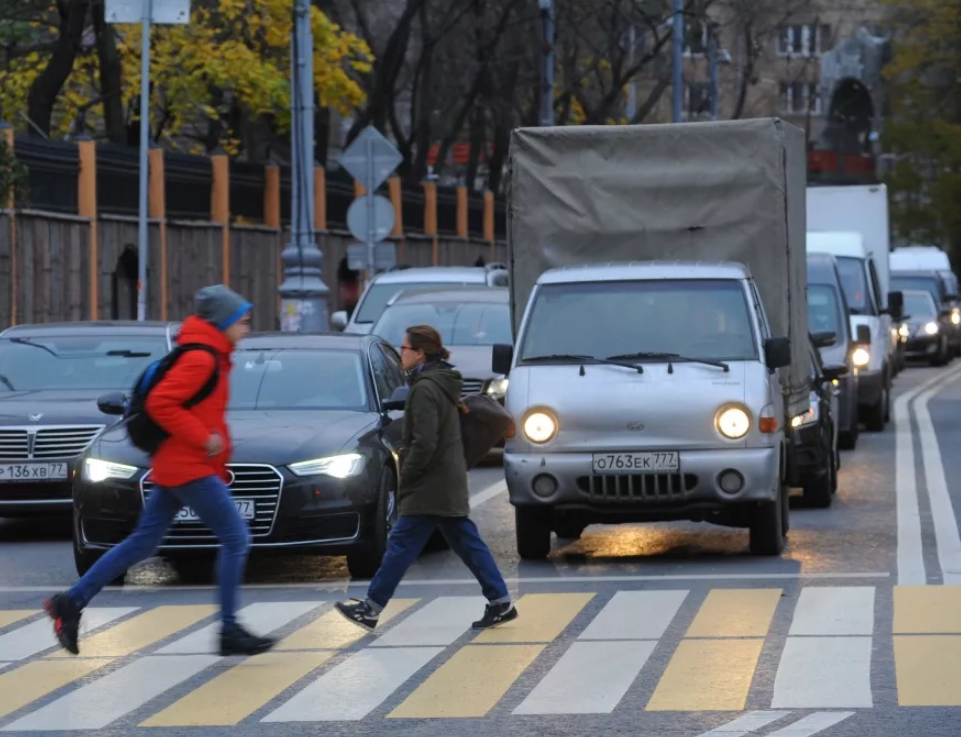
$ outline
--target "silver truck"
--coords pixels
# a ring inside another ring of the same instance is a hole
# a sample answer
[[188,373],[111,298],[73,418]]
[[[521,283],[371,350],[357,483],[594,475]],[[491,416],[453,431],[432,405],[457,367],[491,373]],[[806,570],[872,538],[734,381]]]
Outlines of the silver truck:
[[780,555],[789,525],[788,486],[791,470],[790,421],[809,409],[809,348],[806,297],[804,132],[776,119],[681,125],[523,129],[515,131],[511,146],[509,241],[514,344],[495,347],[492,369],[510,377],[505,403],[517,426],[505,447],[504,465],[510,500],[515,509],[517,547],[522,559],[547,557],[553,531],[561,538],[577,538],[589,524],[691,519],[750,529],[750,550],[759,555]]

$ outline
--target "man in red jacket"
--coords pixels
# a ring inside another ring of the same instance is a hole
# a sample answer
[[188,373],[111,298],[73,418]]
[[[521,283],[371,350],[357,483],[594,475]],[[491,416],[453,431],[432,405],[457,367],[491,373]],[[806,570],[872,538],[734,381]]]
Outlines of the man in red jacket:
[[[60,644],[72,654],[79,654],[78,635],[82,610],[107,584],[156,552],[179,510],[188,505],[220,540],[218,579],[222,622],[220,655],[254,655],[270,649],[275,641],[248,633],[236,622],[237,594],[243,578],[250,537],[248,524],[241,518],[230,496],[226,465],[232,452],[226,419],[232,347],[248,333],[251,303],[222,284],[201,289],[196,296],[196,314],[184,320],[177,341],[182,344],[201,344],[211,347],[219,358],[202,349],[185,352],[146,397],[146,412],[169,435],[151,459],[151,473],[156,485],[132,534],[105,554],[69,591],[56,595],[44,603]],[[220,377],[211,395],[189,410],[182,405],[196,395],[218,368]]]

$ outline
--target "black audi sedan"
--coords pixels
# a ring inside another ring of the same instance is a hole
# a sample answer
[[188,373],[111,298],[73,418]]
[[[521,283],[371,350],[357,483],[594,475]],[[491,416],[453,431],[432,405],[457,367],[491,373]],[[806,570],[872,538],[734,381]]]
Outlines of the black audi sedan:
[[[240,514],[249,521],[253,555],[269,553],[308,553],[346,557],[351,576],[370,578],[379,566],[389,530],[395,518],[398,462],[402,411],[390,409],[389,399],[395,390],[408,384],[398,353],[379,337],[341,333],[319,334],[253,334],[239,344],[233,358],[228,419],[233,445],[229,487]],[[131,444],[122,423],[103,432],[83,456],[82,469],[74,483],[74,549],[78,573],[86,571],[103,553],[130,533],[153,487],[147,457]],[[182,509],[157,554],[170,560],[207,558],[217,546],[216,538],[191,509]],[[115,394],[101,397],[100,405],[106,413],[123,414],[125,397]]]
[[102,322],[24,324],[0,332],[0,517],[71,515],[71,478],[78,458],[103,429],[116,421],[98,410],[98,397],[108,391],[124,390],[132,386],[145,367],[170,350],[177,324],[164,322]]

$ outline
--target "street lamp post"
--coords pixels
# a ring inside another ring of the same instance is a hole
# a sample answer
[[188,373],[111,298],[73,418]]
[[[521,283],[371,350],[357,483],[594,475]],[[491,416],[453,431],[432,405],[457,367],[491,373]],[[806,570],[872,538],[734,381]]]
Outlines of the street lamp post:
[[539,8],[541,12],[543,27],[543,59],[541,101],[541,126],[554,126],[554,38],[554,0],[538,0]]

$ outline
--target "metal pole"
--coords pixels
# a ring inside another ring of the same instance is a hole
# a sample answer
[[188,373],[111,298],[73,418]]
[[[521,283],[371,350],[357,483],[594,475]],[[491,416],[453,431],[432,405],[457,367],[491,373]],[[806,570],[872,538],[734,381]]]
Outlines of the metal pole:
[[674,0],[673,53],[673,122],[677,123],[681,122],[683,106],[683,49],[684,33],[683,0]]
[[[632,122],[636,112],[636,76],[632,74],[629,89],[627,107],[627,114],[628,122]],[[632,23],[630,27],[629,38],[630,47],[629,52],[629,67],[633,68],[635,61],[636,31],[636,26]]]
[[714,27],[712,24],[708,29],[709,36],[708,41],[709,70],[710,78],[710,112],[711,120],[717,120],[719,105],[717,45],[717,38]]
[[[367,280],[369,284],[373,279],[376,273],[375,260],[375,247],[374,192],[366,192],[367,236]],[[369,183],[374,181],[374,162],[373,139],[368,137],[365,145],[367,160],[367,174]]]
[[553,100],[554,84],[554,0],[540,0],[540,7],[542,15],[544,36],[543,41],[544,47],[542,76],[543,80],[541,96],[541,126],[553,126],[555,121]]
[[313,199],[314,146],[313,141],[313,38],[311,26],[311,0],[296,0],[294,23],[292,33],[291,84],[292,96],[292,237],[282,253],[285,279],[279,289],[281,297],[281,329],[290,332],[326,332],[330,329],[327,304],[329,289],[321,279],[323,256],[315,241]]
[[139,205],[138,222],[138,300],[137,317],[138,321],[145,321],[147,316],[148,278],[148,191],[149,181],[148,177],[150,134],[149,116],[150,66],[150,42],[152,7],[152,0],[142,0],[141,88],[140,105]]

